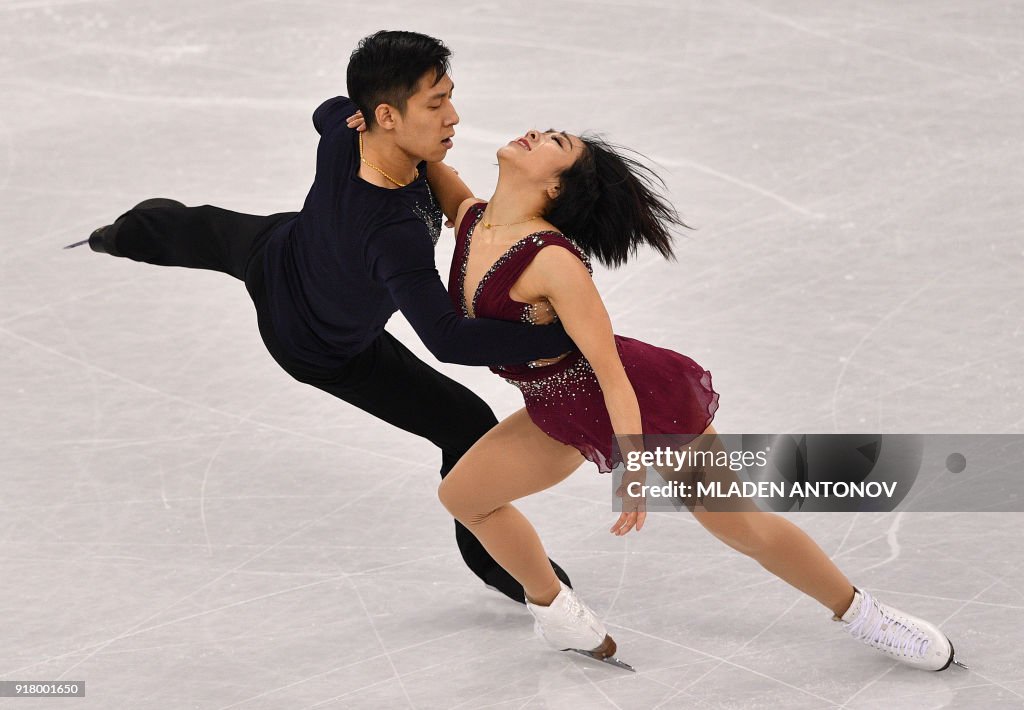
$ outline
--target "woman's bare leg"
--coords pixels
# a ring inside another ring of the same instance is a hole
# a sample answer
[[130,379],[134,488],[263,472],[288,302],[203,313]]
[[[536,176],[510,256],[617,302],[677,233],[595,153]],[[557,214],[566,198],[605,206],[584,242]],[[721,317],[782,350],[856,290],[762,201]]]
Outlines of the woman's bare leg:
[[[750,502],[750,510],[738,512],[716,512],[699,506],[692,510],[695,518],[713,535],[734,549],[749,556],[778,577],[816,600],[840,616],[848,609],[854,598],[854,589],[851,583],[813,539],[791,522],[777,514],[760,511]],[[730,472],[707,470],[710,475],[731,479]],[[710,426],[704,434],[715,435],[715,430]],[[729,505],[734,510],[736,504],[733,500]]]
[[[438,493],[444,506],[478,538],[489,554],[523,585],[530,602],[548,605],[561,588],[534,527],[510,502],[552,486],[568,477],[584,460],[575,448],[556,442],[538,429],[523,409],[496,425],[468,451],[442,483]],[[713,535],[736,550],[751,557],[769,571],[841,616],[852,602],[854,590],[851,583],[826,554],[805,532],[779,515],[756,510],[752,503],[750,511],[728,512],[696,507],[692,514]],[[710,426],[705,434],[716,434]]]
[[549,605],[561,589],[536,530],[510,502],[557,484],[578,468],[584,459],[575,448],[555,441],[542,432],[530,419],[524,408],[496,425],[464,455],[440,485],[439,497],[449,512],[475,535],[490,555],[513,577],[523,585],[527,599],[534,604]]

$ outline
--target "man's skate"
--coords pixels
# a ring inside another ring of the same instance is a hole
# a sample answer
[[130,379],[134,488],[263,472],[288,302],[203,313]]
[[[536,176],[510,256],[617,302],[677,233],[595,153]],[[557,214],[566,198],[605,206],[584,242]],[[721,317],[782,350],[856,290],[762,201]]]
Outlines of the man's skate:
[[635,672],[631,666],[615,658],[616,644],[608,634],[603,624],[586,605],[581,602],[572,589],[560,581],[561,591],[549,606],[538,606],[527,601],[526,605],[535,619],[535,633],[545,639],[554,649],[565,651],[573,651],[606,663]]
[[[112,224],[98,228],[91,233],[88,239],[67,245],[63,249],[69,249],[88,244],[93,251],[100,253],[106,253],[115,256],[121,256],[114,245],[114,241],[117,230],[124,218],[123,214]],[[166,198],[152,198],[139,203],[132,209],[147,209],[167,207],[186,207],[182,202]]]
[[851,636],[897,660],[919,669],[935,671],[945,670],[952,664],[968,668],[954,658],[955,651],[951,642],[938,627],[922,619],[904,613],[875,599],[865,592],[855,589],[855,597],[850,607],[841,618],[833,616],[833,620],[842,622],[844,628]]

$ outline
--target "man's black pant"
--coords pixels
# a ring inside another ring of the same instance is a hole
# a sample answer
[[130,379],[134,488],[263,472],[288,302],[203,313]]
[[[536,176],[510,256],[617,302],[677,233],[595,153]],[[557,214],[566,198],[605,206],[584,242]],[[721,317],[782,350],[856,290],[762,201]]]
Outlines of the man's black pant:
[[[296,213],[282,213],[264,217],[233,212],[210,206],[188,208],[168,207],[130,210],[115,226],[115,247],[120,254],[134,260],[158,265],[208,269],[224,272],[244,281],[255,306],[260,333],[271,355],[291,376],[356,406],[383,421],[433,442],[442,452],[441,478],[445,477],[471,445],[498,422],[487,404],[470,390],[428,366],[387,332],[336,370],[316,369],[289,356],[273,333],[263,276],[264,245],[275,229],[294,217]],[[499,566],[467,529],[456,521],[456,539],[464,561],[477,576],[516,601],[524,602],[523,588]],[[556,574],[568,584],[568,576],[552,561]]]

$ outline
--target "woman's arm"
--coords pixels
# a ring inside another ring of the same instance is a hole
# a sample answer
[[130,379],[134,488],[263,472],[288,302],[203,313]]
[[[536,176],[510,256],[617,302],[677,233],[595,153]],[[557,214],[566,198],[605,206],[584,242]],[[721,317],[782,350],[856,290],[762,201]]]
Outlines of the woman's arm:
[[442,162],[427,163],[427,180],[447,219],[458,226],[457,217],[467,201],[477,199],[454,169]]
[[577,256],[563,248],[545,248],[540,251],[534,260],[536,281],[529,285],[530,292],[535,289],[549,301],[570,337],[590,364],[602,389],[615,434],[620,436],[642,434],[640,410],[637,398],[619,357],[609,316],[589,272]]
[[[523,290],[544,296],[554,309],[567,332],[591,366],[602,390],[605,403],[621,454],[625,460],[630,452],[643,450],[641,414],[637,397],[619,356],[609,316],[588,270],[576,255],[564,248],[543,248],[524,275]],[[616,493],[623,498],[623,511],[609,532],[623,536],[632,529],[641,530],[647,517],[643,497],[628,497],[622,488]],[[642,483],[644,474],[629,473],[623,480],[624,487],[629,476]]]

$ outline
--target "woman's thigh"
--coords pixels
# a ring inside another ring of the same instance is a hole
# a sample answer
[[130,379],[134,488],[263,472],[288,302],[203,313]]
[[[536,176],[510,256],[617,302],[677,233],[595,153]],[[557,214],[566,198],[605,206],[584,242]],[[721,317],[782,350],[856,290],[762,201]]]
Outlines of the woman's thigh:
[[577,449],[556,441],[548,436],[533,423],[525,409],[521,409],[499,423],[473,445],[443,481],[439,493],[448,510],[488,512],[512,501],[553,486],[567,477],[580,466],[584,459]]

